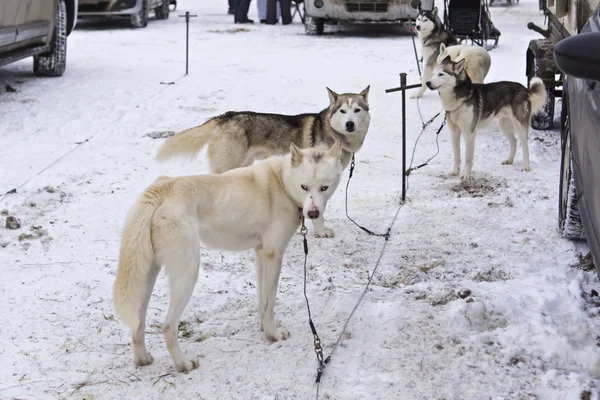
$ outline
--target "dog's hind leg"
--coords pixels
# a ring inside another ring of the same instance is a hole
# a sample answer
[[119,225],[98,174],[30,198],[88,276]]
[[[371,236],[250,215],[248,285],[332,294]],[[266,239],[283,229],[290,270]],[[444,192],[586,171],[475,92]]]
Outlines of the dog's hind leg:
[[142,293],[143,297],[141,307],[139,311],[139,326],[132,331],[132,337],[134,360],[135,365],[140,366],[150,365],[153,361],[151,354],[147,351],[145,343],[145,328],[146,314],[149,302],[156,279],[160,271],[160,265],[153,264],[146,278],[145,282],[141,283],[144,287]]
[[531,170],[530,163],[528,143],[529,127],[528,123],[523,124],[521,123],[516,123],[517,128],[522,148],[523,156],[523,171],[528,172]]
[[260,321],[260,330],[264,332],[263,323],[264,318],[263,301],[263,267],[261,255],[260,253],[262,248],[260,247],[256,247],[255,250],[256,263],[257,285],[258,309]]
[[465,144],[465,168],[461,176],[461,179],[467,180],[471,178],[471,175],[474,158],[474,154],[475,140],[476,132],[465,132],[464,136]]
[[461,148],[460,144],[461,132],[460,128],[447,116],[447,123],[451,131],[452,143],[454,159],[454,165],[452,170],[450,174],[454,176],[458,175],[460,171],[461,157]]
[[516,151],[517,143],[516,138],[514,134],[514,124],[510,118],[505,117],[498,120],[498,125],[500,129],[507,139],[509,143],[510,148],[509,149],[509,154],[507,159],[502,162],[504,165],[513,163]]
[[180,320],[183,311],[192,295],[198,277],[200,260],[199,247],[199,242],[196,237],[196,232],[186,227],[181,230],[179,236],[176,231],[167,241],[168,247],[163,245],[166,254],[158,256],[163,260],[168,275],[171,295],[169,309],[162,329],[168,350],[179,372],[188,372],[200,366],[197,359],[192,359],[185,356],[181,349],[177,338]]
[[262,270],[262,281],[260,284],[262,291],[260,307],[262,311],[261,325],[267,338],[274,341],[278,341],[289,337],[289,332],[285,329],[277,326],[274,315],[274,308],[278,287],[279,280],[282,264],[283,255],[282,251],[265,245],[257,254],[259,256]]

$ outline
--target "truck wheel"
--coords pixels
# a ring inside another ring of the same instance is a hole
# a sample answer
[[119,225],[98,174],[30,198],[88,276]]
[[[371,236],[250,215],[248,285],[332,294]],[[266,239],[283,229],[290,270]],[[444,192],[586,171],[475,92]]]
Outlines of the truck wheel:
[[322,35],[324,30],[324,20],[320,18],[316,18],[305,14],[305,23],[304,21],[305,33],[308,35]]
[[555,79],[553,74],[551,79],[548,77],[544,78],[539,70],[539,68],[536,55],[534,55],[531,64],[530,69],[528,72],[528,84],[533,77],[539,77],[544,81],[546,89],[547,98],[544,108],[532,116],[532,120],[531,124],[534,129],[541,130],[547,130],[552,128],[554,116],[555,94]]
[[156,8],[155,9],[155,15],[157,20],[165,20],[169,18],[169,14],[170,10],[169,5],[169,0],[163,0],[163,4]]
[[135,14],[131,15],[130,20],[130,25],[134,28],[143,28],[147,27],[149,10],[148,5],[148,0],[142,0],[142,4],[140,10]]
[[59,0],[56,15],[56,23],[51,44],[51,49],[49,53],[42,55],[34,56],[34,64],[33,68],[35,76],[40,76],[53,77],[62,76],[66,68],[67,34],[67,14],[65,0]]
[[563,111],[561,114],[565,118],[561,120],[562,130],[562,152],[561,169],[559,193],[559,229],[562,235],[571,240],[585,240],[585,235],[579,211],[578,200],[573,173],[571,153],[571,137],[568,106],[568,99],[566,93],[566,89],[563,92]]

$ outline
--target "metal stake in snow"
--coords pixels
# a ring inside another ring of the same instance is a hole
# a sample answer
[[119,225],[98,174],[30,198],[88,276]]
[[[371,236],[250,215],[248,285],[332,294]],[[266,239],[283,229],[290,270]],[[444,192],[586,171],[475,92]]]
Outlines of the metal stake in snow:
[[197,17],[197,15],[191,15],[189,11],[188,12],[187,10],[185,15],[179,15],[179,17],[185,17],[186,21],[186,70],[185,75],[188,75],[189,57],[189,27],[190,17]]
[[400,87],[390,89],[386,89],[385,93],[389,93],[398,91],[402,91],[402,196],[401,198],[404,203],[406,196],[406,188],[407,190],[406,181],[407,176],[406,171],[406,90],[417,88],[421,87],[421,84],[406,85],[407,73],[400,73]]

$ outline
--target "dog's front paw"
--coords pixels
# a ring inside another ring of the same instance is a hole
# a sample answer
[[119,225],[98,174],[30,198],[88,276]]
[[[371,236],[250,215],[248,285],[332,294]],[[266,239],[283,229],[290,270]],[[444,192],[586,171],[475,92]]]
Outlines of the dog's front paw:
[[513,163],[513,160],[509,159],[507,159],[501,162],[503,163],[500,164],[505,165],[509,165]]
[[289,331],[284,328],[280,327],[278,329],[277,327],[274,331],[267,333],[266,332],[266,336],[269,340],[276,341],[286,340],[290,335]]
[[458,176],[460,172],[460,169],[459,168],[455,168],[448,174],[451,176]]
[[186,358],[184,358],[183,362],[177,363],[176,366],[177,371],[185,373],[187,373],[199,367],[199,363],[197,359],[190,359]]
[[424,93],[424,91],[420,91],[422,90],[419,91],[415,93],[410,96],[411,99],[417,99],[422,97]]
[[144,356],[140,356],[135,358],[134,361],[135,365],[138,366],[145,366],[149,365],[153,363],[153,358],[150,353],[146,353]]
[[467,181],[471,179],[471,173],[464,170],[460,177],[462,181]]
[[332,229],[328,228],[324,228],[324,230],[319,232],[317,232],[315,233],[315,237],[320,238],[332,238],[335,236],[335,232]]
[[522,171],[526,172],[530,172],[531,171],[531,167],[529,166],[525,166],[527,167],[523,167],[522,170]]

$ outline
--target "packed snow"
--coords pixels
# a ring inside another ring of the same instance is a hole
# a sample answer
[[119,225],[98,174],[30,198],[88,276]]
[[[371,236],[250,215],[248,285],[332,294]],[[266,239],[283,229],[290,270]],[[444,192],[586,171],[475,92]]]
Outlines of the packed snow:
[[[81,23],[68,39],[68,68],[62,78],[32,78],[31,58],[0,69],[0,84],[17,90],[0,94],[0,193],[14,191],[1,197],[0,255],[2,312],[0,316],[0,398],[5,399],[305,399],[316,398],[316,359],[302,291],[302,236],[294,236],[285,257],[275,313],[292,335],[288,340],[271,344],[259,330],[253,251],[234,253],[203,249],[201,275],[179,328],[183,351],[200,358],[200,368],[188,374],[177,373],[159,331],[169,302],[165,275],[159,277],[148,312],[147,342],[155,363],[142,369],[134,366],[129,330],[114,316],[111,295],[124,216],[137,195],[158,176],[209,172],[204,151],[194,162],[155,163],[154,156],[165,135],[198,125],[210,117],[232,109],[285,113],[317,112],[329,104],[325,86],[339,92],[357,92],[369,85],[372,123],[347,194],[350,216],[371,230],[384,232],[400,204],[401,158],[401,95],[384,91],[399,84],[398,73],[407,71],[410,84],[419,82],[410,34],[398,30],[331,29],[322,37],[307,37],[297,16],[292,26],[234,25],[225,0],[180,0],[177,11],[166,21],[151,20],[146,29],[134,30],[117,23]],[[600,374],[598,279],[594,272],[573,267],[586,246],[562,239],[557,228],[560,135],[557,130],[530,132],[532,172],[522,172],[520,145],[514,165],[501,165],[509,145],[495,126],[477,136],[473,182],[466,184],[448,175],[453,163],[448,128],[439,133],[440,155],[411,175],[407,202],[400,210],[373,281],[324,372],[319,390],[322,399],[599,399]],[[309,224],[308,293],[315,322],[327,357],[361,294],[384,245],[384,239],[368,235],[345,218],[343,182],[331,200],[324,218],[337,233],[333,239],[316,239]],[[492,19],[502,34],[499,47],[491,51],[492,66],[486,81],[511,80],[525,84],[525,53],[529,40],[540,37],[526,28],[527,22],[544,23],[537,1],[525,1],[511,8],[501,4],[491,8]],[[416,149],[415,166],[435,154],[440,116],[425,130]],[[409,156],[421,129],[416,100],[407,100]],[[428,91],[418,104],[426,121],[442,108],[436,93]],[[197,16],[190,22],[190,74],[185,73],[185,21],[177,16],[189,10]],[[13,216],[20,229],[6,229],[4,219]],[[249,17],[257,19],[254,1]]]

